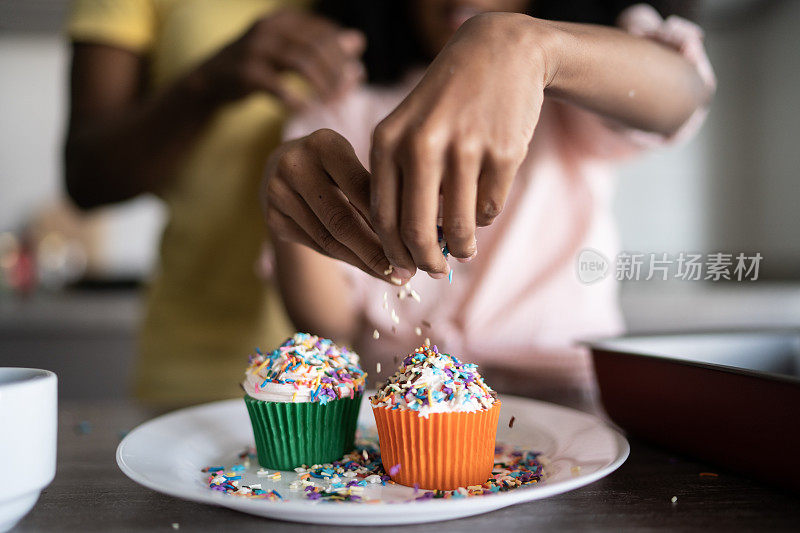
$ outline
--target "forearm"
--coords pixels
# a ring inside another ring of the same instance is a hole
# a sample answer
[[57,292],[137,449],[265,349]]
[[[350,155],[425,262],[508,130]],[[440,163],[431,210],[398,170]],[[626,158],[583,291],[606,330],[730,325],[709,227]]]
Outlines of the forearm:
[[297,330],[324,336],[345,344],[352,343],[357,328],[358,314],[339,262],[327,257],[299,244],[276,240],[274,244],[275,250],[278,283],[288,315]]
[[545,70],[545,94],[564,100],[634,128],[668,135],[675,132],[692,114],[697,108],[707,104],[712,95],[694,66],[676,51],[649,39],[635,36],[618,29],[592,25],[554,22],[530,19],[532,31],[545,35],[538,42],[544,52]]
[[67,190],[79,207],[88,208],[128,199],[145,192],[155,192],[167,185],[183,155],[189,150],[218,106],[218,102],[208,96],[198,80],[189,75],[162,92],[142,102],[120,109],[81,114],[79,110],[73,112],[65,148],[65,174]]

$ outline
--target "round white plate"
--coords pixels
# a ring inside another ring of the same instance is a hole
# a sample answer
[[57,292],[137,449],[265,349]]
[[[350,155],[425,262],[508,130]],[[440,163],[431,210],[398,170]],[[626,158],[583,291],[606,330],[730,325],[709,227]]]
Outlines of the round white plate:
[[[505,492],[459,499],[434,499],[414,501],[414,489],[398,485],[370,485],[363,494],[370,499],[380,499],[382,503],[310,501],[302,493],[289,491],[288,484],[296,478],[295,472],[285,473],[279,481],[256,477],[256,460],[244,473],[242,484],[260,482],[265,490],[276,489],[284,499],[280,501],[244,498],[212,491],[207,484],[208,475],[200,471],[207,466],[231,466],[241,462],[237,455],[253,443],[252,430],[244,403],[241,399],[216,402],[181,410],[156,418],[137,427],[124,438],[117,449],[117,462],[122,471],[134,481],[156,491],[184,499],[221,506],[256,515],[290,521],[347,525],[380,525],[431,522],[475,515],[519,503],[552,496],[589,484],[616,470],[628,457],[629,445],[622,435],[594,416],[571,409],[543,402],[503,395],[497,442],[539,452],[547,459],[544,481]],[[360,411],[359,425],[362,430],[374,431],[374,420],[370,406],[366,402]],[[513,429],[507,426],[511,416],[516,417]]]

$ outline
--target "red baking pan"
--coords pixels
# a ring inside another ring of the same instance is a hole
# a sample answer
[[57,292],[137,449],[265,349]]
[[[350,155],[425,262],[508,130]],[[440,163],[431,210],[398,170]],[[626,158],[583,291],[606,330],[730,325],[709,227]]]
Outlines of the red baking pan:
[[635,436],[725,467],[742,475],[753,476],[800,491],[800,331],[759,331],[754,332],[722,332],[623,337],[585,343],[592,350],[603,406],[614,422]]

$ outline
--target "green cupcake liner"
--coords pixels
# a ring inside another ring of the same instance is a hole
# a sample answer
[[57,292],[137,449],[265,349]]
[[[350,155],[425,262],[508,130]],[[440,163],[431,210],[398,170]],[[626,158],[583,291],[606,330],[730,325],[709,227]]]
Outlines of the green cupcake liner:
[[290,470],[304,464],[309,465],[332,462],[339,459],[354,447],[356,425],[361,401],[360,395],[356,395],[354,399],[346,398],[335,400],[323,405],[317,402],[309,402],[297,403],[260,401],[245,394],[244,399],[249,413],[253,428],[259,464],[265,468],[277,470]]

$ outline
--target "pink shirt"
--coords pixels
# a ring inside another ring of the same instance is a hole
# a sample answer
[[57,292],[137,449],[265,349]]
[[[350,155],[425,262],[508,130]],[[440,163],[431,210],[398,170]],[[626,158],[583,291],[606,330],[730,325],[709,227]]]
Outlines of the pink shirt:
[[[593,285],[583,284],[576,275],[576,257],[583,248],[594,248],[610,259],[617,255],[619,244],[611,207],[614,190],[614,168],[619,159],[647,147],[674,140],[648,133],[618,128],[592,113],[546,98],[527,157],[517,175],[504,210],[492,226],[477,229],[478,255],[468,265],[450,261],[455,274],[452,285],[419,272],[410,282],[422,300],[397,298],[398,289],[344,264],[363,315],[356,346],[369,373],[380,360],[384,369],[381,378],[394,368],[393,358],[421,345],[426,337],[445,351],[489,369],[494,365],[514,368],[526,374],[531,394],[554,388],[585,390],[593,389],[593,372],[586,348],[574,345],[577,339],[619,334],[623,327],[614,275]],[[287,139],[300,137],[321,128],[332,128],[350,141],[363,164],[368,165],[371,134],[376,124],[393,110],[413,87],[418,75],[394,88],[362,87],[335,104],[317,108],[290,122],[284,134]],[[701,29],[686,20],[673,17],[663,21],[651,7],[639,4],[622,13],[619,25],[634,34],[656,39],[675,48],[692,61],[709,87],[716,83],[703,48]],[[706,110],[699,110],[673,138],[685,138],[698,129]],[[401,321],[396,327],[389,315],[394,308]],[[384,292],[389,292],[389,310],[383,308]],[[379,340],[372,339],[374,329],[380,332]],[[421,337],[414,332],[417,326],[423,329]]]

